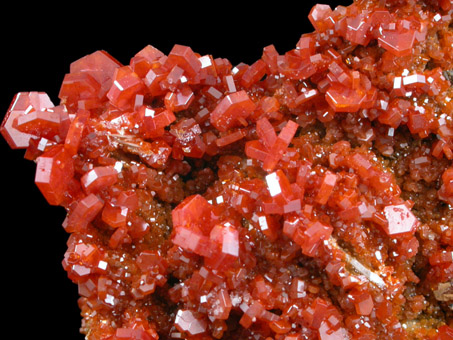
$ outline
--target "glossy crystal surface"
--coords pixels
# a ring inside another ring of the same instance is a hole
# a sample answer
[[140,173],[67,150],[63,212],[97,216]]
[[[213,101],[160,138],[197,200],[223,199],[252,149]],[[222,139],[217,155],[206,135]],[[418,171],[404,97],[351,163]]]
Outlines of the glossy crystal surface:
[[20,92],[14,97],[0,127],[0,132],[11,149],[26,149],[25,158],[36,162],[35,182],[48,204],[64,207],[68,215],[61,225],[69,236],[62,264],[69,278],[78,288],[83,332],[88,340],[225,339],[325,340],[380,339],[439,340],[452,339],[453,221],[453,96],[451,78],[453,63],[452,1],[399,1],[357,0],[347,6],[315,5],[308,15],[314,32],[302,34],[291,51],[277,51],[274,45],[264,46],[261,58],[250,64],[233,65],[226,59],[200,53],[178,43],[166,53],[149,44],[132,56],[125,66],[105,51],[97,51],[73,62],[63,78],[56,106],[44,92]]

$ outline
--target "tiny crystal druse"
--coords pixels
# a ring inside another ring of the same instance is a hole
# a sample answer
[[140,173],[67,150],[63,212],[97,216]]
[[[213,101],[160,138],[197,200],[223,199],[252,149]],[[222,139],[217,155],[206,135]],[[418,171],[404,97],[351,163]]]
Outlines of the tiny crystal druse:
[[83,332],[88,340],[221,339],[331,340],[352,339],[453,339],[453,121],[453,53],[452,2],[448,0],[357,0],[353,4],[333,8],[320,4],[313,7],[308,17],[315,31],[303,34],[291,51],[277,51],[274,45],[264,46],[261,58],[252,64],[232,65],[227,59],[199,54],[188,46],[176,44],[167,55],[150,44],[134,55],[126,66],[104,51],[96,51],[71,63],[59,91],[60,104],[54,105],[44,92],[21,92],[16,95],[4,118],[0,130],[9,147],[26,149],[25,158],[36,162],[36,184],[49,204],[64,207],[68,214],[62,225],[70,237],[62,265],[78,288]]

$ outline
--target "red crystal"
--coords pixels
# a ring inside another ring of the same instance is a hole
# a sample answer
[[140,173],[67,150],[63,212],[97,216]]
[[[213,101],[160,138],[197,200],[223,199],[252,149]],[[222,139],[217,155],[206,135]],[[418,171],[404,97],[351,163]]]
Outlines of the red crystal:
[[216,246],[218,250],[212,254],[212,255],[205,259],[205,264],[214,269],[223,269],[227,267],[232,266],[235,264],[239,257],[239,234],[237,228],[229,224],[222,225],[218,225],[214,226],[210,233],[210,239]]
[[66,131],[62,126],[62,121],[70,122],[66,110],[61,106],[57,106],[57,107],[46,109],[39,111],[33,111],[25,115],[18,116],[16,120],[14,121],[13,126],[20,131],[26,133],[39,137],[43,137],[47,139],[57,140],[63,136],[64,138]]
[[100,86],[100,90],[98,94],[99,99],[103,99],[104,97],[111,87],[113,82],[115,70],[123,65],[118,61],[105,51],[100,50],[79,59],[70,64],[70,74],[79,73],[85,73],[92,77]]
[[[102,50],[73,61],[59,88],[57,106],[42,92],[18,92],[0,125],[0,131],[10,148],[25,148],[25,158],[36,162],[35,182],[48,204],[65,207],[64,230],[70,234],[62,265],[70,280],[78,286],[83,335],[89,340],[226,339],[326,340],[361,339],[442,340],[452,338],[451,285],[453,278],[453,166],[453,106],[452,77],[453,61],[452,6],[449,0],[355,0],[350,6],[315,5],[307,17],[315,30],[301,35],[290,50],[279,53],[275,45],[266,45],[257,61],[232,64],[228,59],[198,53],[188,46],[175,44],[167,54],[148,44],[124,65]],[[258,34],[260,28],[276,28],[271,19],[255,27],[240,8],[232,8],[240,23],[204,26],[218,36],[219,27],[248,27]],[[155,11],[148,24],[152,32],[159,15],[166,18],[166,25],[155,26],[163,32],[176,21],[175,13]],[[214,21],[225,11],[222,7],[208,16]],[[121,15],[112,27],[123,29]],[[186,29],[198,20],[188,15]],[[133,24],[130,32],[141,31]]]
[[70,73],[66,74],[63,80],[58,96],[64,103],[70,107],[79,107],[79,102],[88,101],[92,101],[95,106],[100,106],[101,104],[100,100],[101,84],[97,81],[87,72],[78,72],[74,73]]
[[23,117],[32,112],[41,111],[47,108],[55,107],[46,93],[40,92],[20,92],[14,97],[0,127],[0,131],[2,135],[8,143],[10,147],[14,149],[21,148],[28,148],[30,138],[34,138],[33,134],[22,132],[13,125],[18,118]]
[[351,292],[352,299],[355,307],[356,313],[360,315],[369,315],[373,310],[374,304],[372,298],[370,294],[366,292],[356,291],[352,291],[354,292]]
[[256,122],[256,131],[258,136],[264,147],[268,149],[274,144],[277,138],[277,134],[275,132],[274,128],[267,118],[263,117]]
[[68,216],[63,226],[67,232],[81,232],[85,230],[90,222],[92,222],[104,206],[104,202],[100,198],[93,194],[89,194],[89,195],[79,201],[76,205],[74,209]]
[[35,179],[36,184],[49,204],[54,205],[60,205],[64,202],[66,193],[74,173],[74,162],[71,156],[62,145],[57,145],[36,159],[37,165]]
[[195,54],[190,47],[176,44],[170,52],[167,59],[165,64],[168,69],[178,66],[182,68],[187,76],[192,78],[195,77],[201,68],[201,63],[198,58]]
[[236,142],[242,139],[246,136],[246,132],[243,130],[239,129],[229,134],[216,139],[216,145],[219,147],[223,147]]
[[175,235],[172,241],[175,245],[177,245],[186,250],[194,253],[199,255],[209,257],[212,253],[212,245],[209,238],[203,235],[201,231],[197,228],[180,227],[175,229]]
[[126,227],[127,220],[128,208],[119,206],[116,206],[110,203],[107,203],[104,207],[102,211],[102,220],[110,226],[114,228]]
[[333,109],[337,112],[354,112],[358,111],[361,106],[361,104],[364,99],[364,96],[365,95],[354,89],[349,88],[341,84],[337,83],[333,83],[326,93],[326,100]]
[[77,116],[73,120],[70,125],[67,132],[65,140],[65,147],[71,155],[75,155],[77,152],[80,145],[80,142],[82,138],[85,125],[87,120],[89,116],[89,111],[85,110],[79,110]]
[[265,62],[261,60],[258,60],[253,64],[246,70],[242,76],[241,81],[241,85],[245,87],[246,88],[248,88],[255,83],[256,83],[263,78],[266,73],[266,66]]
[[136,95],[144,95],[145,88],[144,84],[140,77],[134,72],[130,66],[123,66],[116,69],[113,78],[113,83],[111,87],[107,93],[107,96],[111,103],[116,106],[120,109],[126,109],[131,108],[134,106]]
[[70,244],[63,260],[63,267],[68,273],[69,278],[74,282],[84,282],[89,275],[96,273],[100,274],[105,271],[106,263],[103,259],[104,258],[104,254],[97,245],[89,243],[80,242],[75,244]]
[[144,78],[147,74],[154,66],[155,62],[161,58],[164,57],[164,53],[159,50],[151,45],[147,45],[133,57],[132,57],[130,61],[130,65],[135,73],[141,78]]
[[331,15],[332,11],[332,10],[329,5],[320,4],[316,4],[311,10],[308,16],[309,19],[312,24],[316,30],[321,32],[326,30],[329,26],[330,28],[333,22],[329,22],[329,16]]
[[340,340],[344,339],[348,337],[347,332],[344,328],[341,327],[337,329],[332,330],[332,328],[328,322],[322,322],[319,329],[319,339],[322,340]]
[[189,86],[184,86],[174,92],[167,92],[164,100],[166,108],[171,111],[176,112],[188,109],[190,105],[194,99],[194,95],[192,91]]
[[272,145],[268,150],[266,157],[263,161],[263,169],[269,172],[275,168],[290,144],[298,128],[298,124],[290,120],[280,132]]
[[114,167],[110,166],[100,166],[102,167],[97,167],[85,173],[80,180],[82,187],[87,194],[95,193],[116,183],[118,179],[118,172]]
[[160,137],[164,135],[164,128],[168,126],[176,120],[173,112],[169,109],[157,111],[151,108],[145,106],[141,106],[138,110],[138,114],[140,119],[141,125],[141,132],[144,138],[151,138]]
[[395,29],[387,30],[384,29],[381,36],[378,39],[379,45],[394,54],[399,57],[407,55],[411,53],[415,38],[415,31],[410,29],[406,29],[394,30]]
[[209,225],[213,219],[213,214],[214,214],[212,206],[207,202],[205,198],[200,195],[194,195],[186,198],[172,211],[172,219],[174,227],[182,226],[186,226],[197,225],[201,227],[209,234],[211,228]]
[[345,37],[353,43],[367,46],[371,39],[368,33],[371,27],[371,23],[367,19],[366,14],[359,14],[358,16],[352,17],[346,19],[347,28]]
[[213,126],[217,128],[217,130],[224,132],[230,128],[243,125],[246,119],[254,110],[256,106],[254,102],[249,97],[246,92],[242,90],[242,91],[235,92],[228,95],[223,98],[211,113],[210,117],[210,121]]
[[446,340],[451,339],[451,338],[453,335],[453,328],[446,325],[442,325],[438,330],[438,335],[432,339],[439,340]]
[[333,173],[329,171],[327,171],[325,175],[319,188],[319,190],[315,199],[318,203],[322,204],[326,204],[335,186],[337,180],[337,176]]
[[128,339],[141,340],[150,340],[157,339],[156,337],[152,337],[142,329],[122,328],[118,328],[115,333],[114,337],[112,338],[115,340],[119,340],[123,339],[124,340]]
[[172,155],[174,159],[179,159],[181,160],[185,157],[198,158],[202,158],[205,152],[207,147],[200,135],[201,135],[201,130],[200,126],[194,119],[190,118],[191,119],[183,119],[181,120],[170,128],[170,134],[175,138],[173,142],[172,149]]
[[299,234],[299,232],[295,237],[295,242],[300,245],[304,254],[310,256],[315,256],[319,247],[321,246],[321,243],[329,238],[332,232],[332,227],[319,222],[315,222],[310,224],[303,233]]
[[185,332],[191,336],[203,333],[207,330],[207,324],[205,320],[197,318],[194,312],[187,310],[179,310],[176,315],[175,321],[175,325],[181,332]]
[[413,234],[415,231],[419,223],[417,219],[404,203],[399,205],[389,205],[384,208],[384,213],[387,223],[384,228],[385,232],[390,236],[397,236],[403,234]]
[[292,191],[290,183],[288,179],[285,175],[282,170],[279,170],[266,176],[266,180],[267,186],[270,196],[276,198],[274,199],[279,199],[279,202],[284,202],[290,200],[292,197]]

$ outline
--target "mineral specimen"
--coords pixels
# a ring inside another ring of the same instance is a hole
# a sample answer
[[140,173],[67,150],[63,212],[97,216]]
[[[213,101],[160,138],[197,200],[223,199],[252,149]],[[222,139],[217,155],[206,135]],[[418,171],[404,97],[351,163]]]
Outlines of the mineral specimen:
[[453,65],[453,3],[449,0],[357,0],[347,6],[315,5],[308,15],[315,31],[303,34],[291,50],[281,53],[272,44],[263,48],[262,57],[254,63],[234,65],[228,60],[198,53],[188,46],[177,44],[166,54],[150,44],[137,52],[126,66],[101,49],[73,62],[61,85],[56,106],[45,92],[18,92],[7,110],[0,131],[11,149],[26,149],[25,158],[36,162],[35,183],[49,205],[64,207],[68,217],[61,223],[69,236],[62,264],[70,280],[78,286],[83,332],[88,340],[219,339],[331,340],[352,339],[407,339],[444,340],[453,338],[453,303],[451,291],[453,276],[453,96],[451,81]]

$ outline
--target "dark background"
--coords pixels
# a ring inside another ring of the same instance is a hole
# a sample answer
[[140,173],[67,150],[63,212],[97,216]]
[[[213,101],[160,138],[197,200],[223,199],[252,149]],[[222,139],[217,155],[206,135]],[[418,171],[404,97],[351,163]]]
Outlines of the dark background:
[[[196,52],[229,59],[233,65],[243,62],[250,64],[260,58],[264,47],[273,43],[280,54],[294,48],[302,33],[314,30],[306,17],[316,1],[290,2],[283,1],[251,3],[211,2],[207,4],[191,1],[183,4],[159,1],[159,5],[150,1],[145,3],[93,4],[58,2],[51,6],[21,3],[14,4],[0,15],[1,66],[0,71],[0,118],[5,114],[14,95],[21,91],[44,91],[58,105],[58,92],[64,74],[68,72],[70,63],[97,50],[105,50],[124,64],[128,64],[131,57],[149,43],[167,55],[175,43],[189,46]],[[67,235],[61,225],[65,217],[64,208],[49,206],[34,184],[35,163],[23,159],[24,150],[11,150],[0,135],[1,163],[0,169],[1,217],[0,237],[2,258],[0,263],[3,304],[7,317],[2,324],[18,339],[26,339],[32,336],[50,339],[84,339],[79,333],[81,319],[77,303],[77,286],[69,281],[61,265],[66,246]],[[351,2],[330,2],[332,8],[340,4],[348,6]]]

